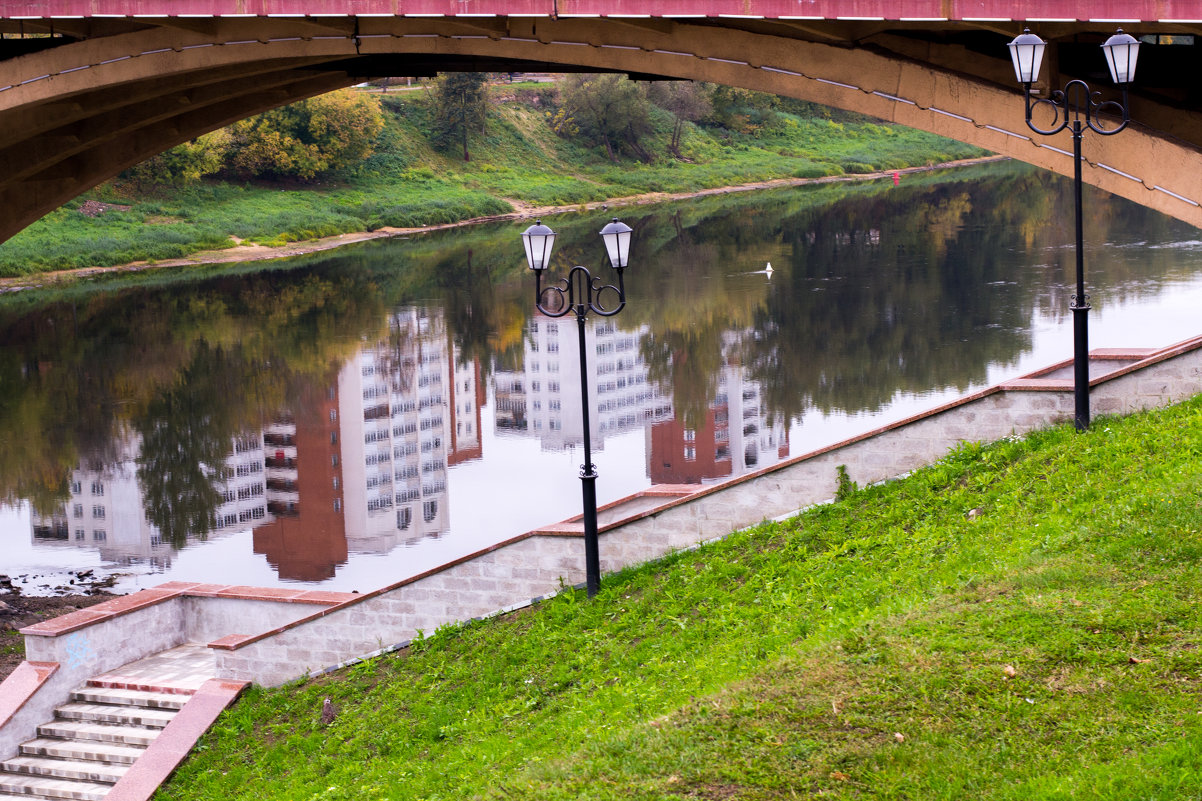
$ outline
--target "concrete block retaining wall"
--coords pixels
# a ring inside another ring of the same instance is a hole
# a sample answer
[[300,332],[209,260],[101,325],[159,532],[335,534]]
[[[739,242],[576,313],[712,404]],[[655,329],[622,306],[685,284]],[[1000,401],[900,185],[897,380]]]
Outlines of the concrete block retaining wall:
[[308,615],[312,612],[312,605],[247,598],[198,596],[186,593],[180,600],[185,627],[183,642],[208,643],[227,635],[232,631],[245,631],[256,632],[278,628]]
[[[862,485],[889,479],[937,461],[964,441],[990,441],[1071,420],[1075,409],[1071,378],[1051,377],[1067,368],[1062,365],[1000,385],[843,443],[721,484],[670,494],[659,506],[647,503],[648,492],[607,507],[610,520],[624,503],[640,511],[602,526],[600,545],[602,570],[612,572],[829,499],[835,494],[837,465],[845,465],[851,479]],[[584,581],[583,551],[578,526],[567,523],[529,534],[439,570],[372,593],[305,620],[257,636],[229,638],[218,644],[218,675],[272,686],[414,638],[419,630],[430,633],[442,625],[477,618]],[[1102,355],[1104,376],[1096,380],[1091,399],[1095,413],[1127,413],[1187,399],[1202,390],[1202,342],[1202,337],[1165,350]]]
[[550,535],[526,537],[466,560],[410,580],[397,587],[370,594],[280,630],[250,637],[230,637],[216,642],[218,676],[272,686],[416,637],[419,630],[431,634],[441,625],[488,615],[520,601],[558,591],[562,580],[573,584],[584,579],[579,538]]

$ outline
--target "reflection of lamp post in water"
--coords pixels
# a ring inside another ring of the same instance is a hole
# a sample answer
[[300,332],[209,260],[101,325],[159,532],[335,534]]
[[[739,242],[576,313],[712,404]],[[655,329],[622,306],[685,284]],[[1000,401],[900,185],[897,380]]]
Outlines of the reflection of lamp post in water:
[[[1076,256],[1076,289],[1071,306],[1074,316],[1074,370],[1075,424],[1078,431],[1087,430],[1090,422],[1087,314],[1090,307],[1084,285],[1082,204],[1082,135],[1087,128],[1101,135],[1114,135],[1125,129],[1130,121],[1126,85],[1133,80],[1138,53],[1139,42],[1120,30],[1102,45],[1112,79],[1122,90],[1122,101],[1099,101],[1099,93],[1092,92],[1087,84],[1079,79],[1069,81],[1062,90],[1053,90],[1049,97],[1032,99],[1031,86],[1038,77],[1046,43],[1027,29],[1009,44],[1017,79],[1024,87],[1027,126],[1035,133],[1053,135],[1067,129],[1071,130],[1074,147],[1075,232]],[[1052,112],[1052,126],[1046,130],[1032,122],[1033,108],[1046,105]],[[1099,116],[1109,108],[1122,121],[1108,129],[1102,126]]]
[[579,354],[581,383],[584,459],[581,470],[587,594],[591,598],[599,591],[600,581],[596,491],[595,486],[597,475],[591,456],[590,424],[585,323],[589,311],[605,317],[616,315],[624,308],[626,300],[622,273],[627,265],[632,229],[615,218],[601,230],[610,263],[617,275],[617,285],[604,284],[583,266],[574,266],[566,277],[546,286],[542,282],[543,272],[547,269],[556,233],[538,220],[522,234],[529,267],[536,275],[535,299],[538,310],[549,317],[558,318],[574,312],[578,323]]

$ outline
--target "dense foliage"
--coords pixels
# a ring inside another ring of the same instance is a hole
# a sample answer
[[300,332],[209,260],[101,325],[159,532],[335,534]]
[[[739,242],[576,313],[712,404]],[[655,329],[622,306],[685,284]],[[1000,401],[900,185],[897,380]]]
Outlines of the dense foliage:
[[233,138],[230,129],[219,129],[169,149],[126,171],[122,177],[138,186],[173,185],[180,186],[194,183],[204,177],[219,172],[225,165],[233,144]]
[[342,90],[278,108],[231,125],[232,144],[229,168],[240,177],[292,177],[309,179],[319,174],[350,166],[371,154],[375,140],[383,126],[379,105],[373,96]]
[[221,172],[240,179],[283,178],[311,179],[321,174],[351,166],[370,155],[384,124],[378,101],[372,96],[351,91],[339,91],[267,111],[170,149],[125,172],[122,178],[139,186],[179,186],[194,183],[205,176]]
[[582,74],[570,75],[561,83],[562,107],[557,122],[557,133],[580,138],[592,146],[603,146],[609,161],[617,161],[619,147],[640,159],[649,162],[650,155],[640,142],[651,130],[651,107],[644,85],[631,81],[624,75],[608,73],[592,75]]

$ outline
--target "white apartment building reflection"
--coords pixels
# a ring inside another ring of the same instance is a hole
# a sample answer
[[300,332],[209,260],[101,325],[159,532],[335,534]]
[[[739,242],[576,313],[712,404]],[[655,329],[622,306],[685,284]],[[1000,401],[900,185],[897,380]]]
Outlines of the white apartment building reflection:
[[[142,443],[137,435],[128,435],[118,446],[117,457],[112,463],[100,466],[78,466],[70,475],[70,497],[59,510],[49,515],[34,513],[32,517],[32,538],[36,545],[97,550],[103,560],[122,564],[147,564],[160,569],[170,566],[175,547],[164,541],[159,530],[147,519],[143,492],[137,477],[137,461]],[[259,434],[236,438],[231,444],[231,451],[219,470],[218,490],[222,500],[215,512],[215,526],[210,531],[189,533],[189,541],[218,538],[234,532],[248,529],[270,518],[266,508],[263,443]]]
[[446,532],[450,527],[447,497],[447,468],[451,462],[453,444],[461,440],[479,455],[478,366],[455,369],[456,356],[440,311],[405,306],[390,315],[388,338],[365,348],[345,365],[338,377],[342,476],[344,483],[343,510],[349,547],[352,551],[386,552],[402,541],[411,542]]
[[[497,371],[494,376],[495,424],[499,435],[508,433],[538,437],[544,450],[561,450],[583,443],[578,325],[574,318],[553,319],[535,318],[528,323],[522,371]],[[639,342],[647,326],[631,331],[619,330],[611,320],[589,320],[586,326],[585,345],[589,363],[588,390],[591,407],[590,421],[593,449],[603,450],[605,437],[673,418],[672,402],[647,381],[647,368],[639,352]]]

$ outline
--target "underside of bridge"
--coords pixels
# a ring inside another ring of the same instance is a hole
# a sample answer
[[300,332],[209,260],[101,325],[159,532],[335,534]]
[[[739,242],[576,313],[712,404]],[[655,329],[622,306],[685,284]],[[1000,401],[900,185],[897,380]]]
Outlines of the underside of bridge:
[[[377,77],[429,76],[444,71],[614,71],[642,78],[703,80],[774,93],[871,115],[966,142],[1071,176],[1071,138],[1034,136],[1025,126],[1021,96],[1005,46],[1024,26],[1016,22],[815,20],[686,18],[404,16],[159,17],[0,19],[0,242],[92,186],[163,150],[260,111]],[[1202,49],[1192,38],[1202,24],[1143,22],[1124,26],[1145,41],[1131,100],[1132,128],[1115,137],[1085,136],[1086,182],[1202,227],[1202,109],[1196,80]],[[1098,45],[1114,31],[1114,23],[1030,22],[1029,27],[1050,42],[1043,93],[1079,77],[1106,93],[1113,92]]]

